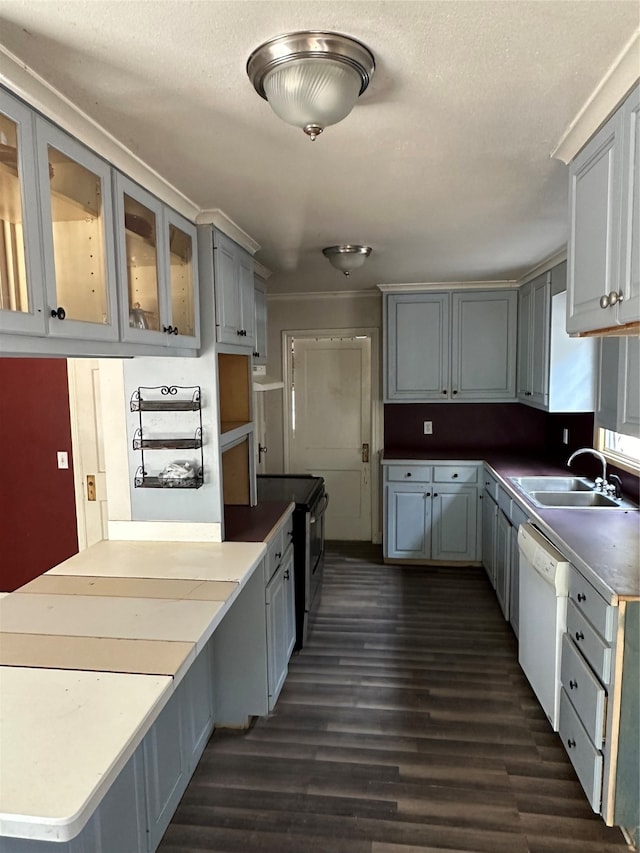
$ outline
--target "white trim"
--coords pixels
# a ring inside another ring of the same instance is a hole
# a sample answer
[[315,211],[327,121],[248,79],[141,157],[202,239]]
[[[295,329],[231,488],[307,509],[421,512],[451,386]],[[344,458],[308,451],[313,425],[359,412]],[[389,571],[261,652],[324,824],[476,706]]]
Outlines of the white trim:
[[146,521],[114,521],[110,520],[108,524],[109,539],[125,541],[168,541],[191,542],[222,542],[221,523]]
[[519,287],[525,284],[529,281],[550,270],[561,263],[567,260],[567,249],[565,248],[551,256],[537,265],[528,272],[518,281],[517,286]]
[[640,27],[633,34],[610,68],[570,124],[549,156],[558,159],[567,164],[571,161],[601,125],[616,108],[639,79],[638,57],[640,49]]
[[399,284],[380,284],[376,286],[383,292],[420,292],[450,290],[456,290],[461,288],[467,290],[476,289],[487,290],[513,288],[518,285],[518,280],[514,279],[510,280],[474,281],[440,282],[409,283]]
[[199,211],[196,216],[196,224],[201,225],[212,225],[218,228],[222,231],[230,238],[242,246],[253,255],[261,248],[261,245],[247,234],[244,230],[220,209],[205,209]]
[[283,293],[266,293],[267,301],[293,301],[308,300],[329,299],[333,300],[340,299],[368,298],[373,297],[379,298],[378,290],[372,289],[371,290],[355,291],[338,291]]
[[4,47],[0,44],[0,82],[38,111],[90,148],[97,154],[138,182],[162,200],[187,218],[193,221],[198,211],[197,205],[155,171],[99,124]]
[[253,262],[254,264],[254,270],[255,274],[261,278],[266,281],[272,275],[272,271],[258,261],[254,258]]
[[370,339],[370,378],[371,430],[371,445],[369,458],[371,467],[371,532],[372,542],[378,544],[382,542],[382,522],[380,510],[380,468],[376,461],[381,458],[383,447],[383,405],[379,384],[381,350],[380,343],[380,329],[375,327],[353,327],[340,329],[286,330],[281,331],[284,387],[283,394],[283,462],[285,474],[291,471],[290,423],[291,415],[289,400],[289,390],[291,382],[291,339],[295,337],[305,339],[328,338],[352,338],[363,335]]
[[80,452],[80,446],[78,425],[80,401],[76,392],[76,382],[75,363],[73,359],[68,359],[66,363],[67,369],[67,378],[69,397],[69,407],[71,434],[71,443],[75,500],[77,537],[79,551],[84,551],[87,547],[84,482],[83,469]]

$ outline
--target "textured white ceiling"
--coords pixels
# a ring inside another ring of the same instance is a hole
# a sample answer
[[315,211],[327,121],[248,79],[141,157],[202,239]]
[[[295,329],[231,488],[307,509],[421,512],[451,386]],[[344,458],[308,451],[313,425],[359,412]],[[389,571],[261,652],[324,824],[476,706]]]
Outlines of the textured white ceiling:
[[[377,283],[516,279],[566,245],[568,168],[549,154],[639,25],[639,3],[614,0],[547,0],[368,2],[298,0],[294,2],[203,0],[44,2],[40,0],[0,0],[0,42],[202,208],[220,208],[262,246],[255,258],[272,270],[269,292],[326,291],[373,288]],[[256,46],[277,34],[298,29],[333,29],[360,39],[373,51],[378,65],[372,83],[349,117],[312,143],[298,130],[280,122],[254,91],[244,71],[247,58]],[[373,255],[348,282],[320,254],[324,246],[346,242],[371,244]]]

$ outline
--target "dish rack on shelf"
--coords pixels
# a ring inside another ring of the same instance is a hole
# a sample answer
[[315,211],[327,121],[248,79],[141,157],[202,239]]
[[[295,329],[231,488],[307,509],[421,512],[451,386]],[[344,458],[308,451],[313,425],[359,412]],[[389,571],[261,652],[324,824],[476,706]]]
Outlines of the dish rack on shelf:
[[[132,395],[130,402],[130,411],[138,413],[139,424],[133,437],[133,449],[141,453],[141,460],[134,478],[134,487],[139,488],[159,488],[198,489],[204,484],[203,432],[202,425],[201,390],[200,386],[163,385],[159,386],[139,386]],[[172,450],[199,450],[199,458],[190,460],[184,459],[170,459],[164,454],[165,465],[156,475],[149,474],[145,461],[145,451],[167,451]],[[167,416],[176,413],[196,413],[190,426],[193,432],[185,438],[172,434],[170,420]],[[145,428],[143,420],[150,418]]]

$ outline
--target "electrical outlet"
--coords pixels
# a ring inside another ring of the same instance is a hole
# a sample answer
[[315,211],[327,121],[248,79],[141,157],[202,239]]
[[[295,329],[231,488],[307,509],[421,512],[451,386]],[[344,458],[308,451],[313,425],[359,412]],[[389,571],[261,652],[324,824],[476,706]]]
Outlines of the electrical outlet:
[[566,427],[565,429],[564,427],[562,437],[562,442],[564,445],[568,445],[569,441],[569,431]]
[[433,428],[432,421],[424,421],[423,424],[423,434],[425,435],[429,435],[433,434]]
[[68,461],[68,453],[65,451],[57,451],[57,465],[58,469],[68,469],[69,466]]

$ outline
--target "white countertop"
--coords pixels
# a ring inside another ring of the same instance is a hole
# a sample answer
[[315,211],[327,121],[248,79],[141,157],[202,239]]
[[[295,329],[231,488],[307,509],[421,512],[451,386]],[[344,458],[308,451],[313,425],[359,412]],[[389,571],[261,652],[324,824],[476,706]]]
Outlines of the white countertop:
[[119,541],[105,540],[77,554],[50,570],[47,574],[102,576],[141,578],[169,578],[210,581],[233,581],[243,585],[266,551],[264,542],[235,542],[207,543]]
[[[0,669],[0,836],[63,841],[76,837],[148,730],[195,657],[204,646],[266,553],[264,542],[231,542],[217,543],[104,541],[74,556],[16,592],[0,599],[0,632],[4,632],[5,648]],[[135,662],[125,660],[128,655],[139,656]],[[83,638],[87,648],[80,648],[78,638]]]
[[2,803],[0,835],[62,841],[72,839],[82,828],[170,697],[172,690],[172,677],[14,667],[0,667],[0,724],[1,730],[0,795]]

